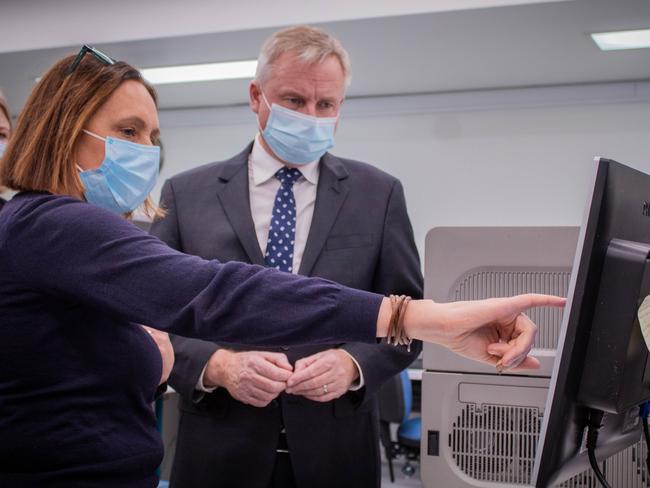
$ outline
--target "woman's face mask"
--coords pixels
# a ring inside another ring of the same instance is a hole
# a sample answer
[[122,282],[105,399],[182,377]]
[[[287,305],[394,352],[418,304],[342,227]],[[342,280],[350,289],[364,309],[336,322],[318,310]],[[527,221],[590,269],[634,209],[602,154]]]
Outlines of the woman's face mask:
[[104,160],[98,168],[79,172],[84,188],[84,195],[88,202],[113,212],[122,214],[134,211],[147,197],[155,185],[158,176],[160,157],[160,147],[143,145],[111,137],[104,138],[85,129],[85,133],[105,142],[105,153]]
[[303,114],[286,108],[276,104],[270,105],[262,92],[262,98],[270,111],[265,128],[262,132],[265,141],[279,158],[294,165],[300,165],[318,161],[334,144],[334,135],[338,117],[319,118]]

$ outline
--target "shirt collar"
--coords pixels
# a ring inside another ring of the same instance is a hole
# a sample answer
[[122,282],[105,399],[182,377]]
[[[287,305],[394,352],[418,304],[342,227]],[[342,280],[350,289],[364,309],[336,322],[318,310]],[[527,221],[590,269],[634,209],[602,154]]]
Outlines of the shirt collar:
[[[266,182],[274,176],[276,172],[284,166],[282,163],[266,151],[260,140],[260,133],[256,135],[251,153],[249,157],[249,163],[253,177],[253,183],[258,186]],[[320,162],[316,162],[298,166],[298,168],[306,180],[313,185],[317,185],[319,176]]]

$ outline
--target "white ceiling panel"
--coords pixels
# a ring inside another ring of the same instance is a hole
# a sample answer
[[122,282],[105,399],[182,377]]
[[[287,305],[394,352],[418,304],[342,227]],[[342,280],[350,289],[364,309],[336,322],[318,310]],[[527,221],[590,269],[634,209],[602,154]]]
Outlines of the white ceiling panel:
[[[540,3],[544,0],[332,0],[325,1],[287,0],[268,1],[252,0],[187,0],[181,1],[159,0],[59,0],[0,0],[0,30],[3,34],[0,52],[42,49],[80,44],[90,39],[97,44],[255,29],[305,23],[320,23],[347,20],[486,8],[525,4]],[[545,0],[553,2],[571,0]]]
[[[355,98],[386,95],[427,93],[640,80],[650,80],[650,49],[601,52],[589,37],[590,32],[650,28],[650,0],[574,0],[509,6],[347,20],[319,24],[341,40],[350,53],[353,65],[352,84],[348,95]],[[139,67],[147,67],[251,59],[256,58],[261,43],[276,27],[266,27],[125,42],[100,43],[91,35],[83,42],[94,43],[114,58],[128,61]],[[64,47],[0,53],[0,85],[4,88],[15,112],[21,107],[35,81],[57,58],[78,50],[80,42]],[[177,108],[232,105],[247,103],[247,79],[159,86],[161,108]],[[72,0],[51,2],[61,4]]]

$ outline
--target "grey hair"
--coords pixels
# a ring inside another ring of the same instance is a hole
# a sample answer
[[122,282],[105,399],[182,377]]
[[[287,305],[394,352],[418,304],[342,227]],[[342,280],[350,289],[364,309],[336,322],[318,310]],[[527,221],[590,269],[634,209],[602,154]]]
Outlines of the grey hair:
[[258,58],[255,80],[259,84],[263,84],[269,76],[274,62],[285,52],[295,53],[299,60],[308,65],[323,62],[329,55],[335,55],[340,61],[345,77],[345,88],[349,87],[351,80],[351,65],[349,55],[340,42],[322,29],[310,26],[296,26],[283,29],[272,34],[263,44]]

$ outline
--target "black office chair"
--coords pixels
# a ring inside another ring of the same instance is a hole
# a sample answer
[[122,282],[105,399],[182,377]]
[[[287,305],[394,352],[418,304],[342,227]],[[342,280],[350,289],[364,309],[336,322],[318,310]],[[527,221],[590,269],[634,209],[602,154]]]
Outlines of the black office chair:
[[[411,461],[419,461],[421,430],[421,420],[419,416],[410,418],[412,407],[412,387],[406,369],[390,379],[381,388],[378,395],[380,415],[380,439],[383,446],[388,463],[391,482],[395,482],[393,464],[393,460],[403,455],[406,460],[405,464],[402,468],[402,472],[408,476],[412,476],[416,470]],[[398,424],[396,440],[392,438],[390,424]]]

